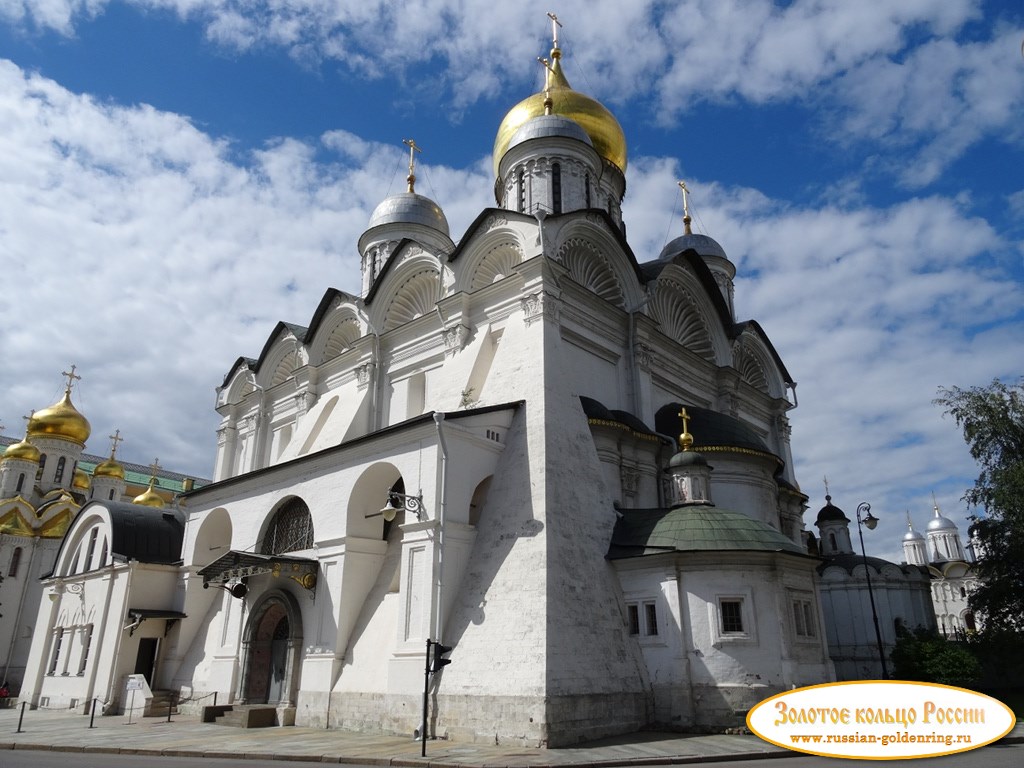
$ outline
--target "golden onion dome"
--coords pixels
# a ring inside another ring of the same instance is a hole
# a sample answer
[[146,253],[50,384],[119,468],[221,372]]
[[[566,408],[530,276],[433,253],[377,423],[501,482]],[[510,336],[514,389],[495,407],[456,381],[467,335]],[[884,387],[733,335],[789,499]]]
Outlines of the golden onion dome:
[[546,92],[550,92],[553,114],[565,116],[579,124],[590,138],[599,155],[625,173],[627,165],[627,149],[623,130],[614,115],[598,101],[572,89],[565,77],[560,62],[561,52],[557,47],[551,50],[551,61],[545,90],[530,96],[517,104],[507,113],[499,127],[493,150],[493,160],[495,176],[499,175],[500,162],[518,128],[530,120],[546,113],[545,106]]
[[72,482],[72,489],[83,491],[88,491],[91,485],[90,479],[87,473],[83,470],[76,467]]
[[41,456],[40,450],[27,441],[27,436],[19,442],[9,445],[0,460],[15,459],[38,463]]
[[144,492],[133,499],[134,504],[157,508],[161,508],[165,507],[166,503],[154,490],[155,478],[151,477],[148,489]]
[[111,457],[97,465],[93,473],[94,477],[102,477],[113,478],[121,480],[125,479],[125,471],[123,466],[116,460],[112,453]]
[[70,398],[70,389],[66,389],[63,398],[57,403],[45,409],[34,413],[29,422],[28,429],[28,436],[43,437],[50,436],[66,439],[84,445],[91,433],[91,427],[88,421],[73,405]]

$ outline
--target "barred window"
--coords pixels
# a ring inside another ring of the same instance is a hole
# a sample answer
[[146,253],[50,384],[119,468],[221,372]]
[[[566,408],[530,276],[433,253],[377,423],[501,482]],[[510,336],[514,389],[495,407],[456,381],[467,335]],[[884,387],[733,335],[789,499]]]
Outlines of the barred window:
[[265,533],[260,550],[261,554],[273,555],[312,548],[313,544],[313,528],[311,516],[306,504],[302,499],[295,497],[284,504],[273,517]]
[[742,612],[742,599],[722,599],[719,604],[720,608],[721,624],[721,630],[722,634],[739,634],[744,632]]

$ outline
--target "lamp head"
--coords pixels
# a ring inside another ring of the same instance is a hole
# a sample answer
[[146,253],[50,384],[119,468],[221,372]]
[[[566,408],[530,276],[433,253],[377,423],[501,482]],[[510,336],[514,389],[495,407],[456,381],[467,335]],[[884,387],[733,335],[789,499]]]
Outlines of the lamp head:
[[389,495],[387,503],[380,511],[380,513],[385,521],[392,522],[396,517],[399,510],[395,505],[393,498]]
[[863,523],[869,530],[873,530],[876,528],[879,521],[877,517],[874,517],[869,511],[863,519]]

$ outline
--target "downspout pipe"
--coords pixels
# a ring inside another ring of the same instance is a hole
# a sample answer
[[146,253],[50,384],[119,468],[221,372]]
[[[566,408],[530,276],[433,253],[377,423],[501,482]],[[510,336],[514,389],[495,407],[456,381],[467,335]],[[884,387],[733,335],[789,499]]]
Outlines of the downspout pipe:
[[447,476],[448,452],[443,425],[445,418],[445,412],[434,412],[433,417],[436,427],[441,454],[440,475],[440,487],[438,511],[437,557],[434,633],[435,642],[442,643],[443,615],[443,591],[444,539],[447,497]]

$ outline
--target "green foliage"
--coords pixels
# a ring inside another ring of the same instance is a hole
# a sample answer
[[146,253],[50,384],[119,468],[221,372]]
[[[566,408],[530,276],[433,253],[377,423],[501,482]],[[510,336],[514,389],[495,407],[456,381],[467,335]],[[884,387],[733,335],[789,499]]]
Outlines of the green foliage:
[[943,638],[933,631],[918,629],[912,632],[902,632],[891,655],[895,679],[929,682],[964,687],[969,687],[980,681],[982,672],[981,664],[971,651],[960,644]]
[[986,387],[940,389],[936,404],[941,405],[963,431],[964,438],[981,471],[973,487],[966,492],[964,499],[979,512],[972,517],[971,535],[980,545],[976,570],[981,583],[970,599],[971,608],[980,616],[986,629],[1024,631],[1024,381],[1011,386],[995,380]]

